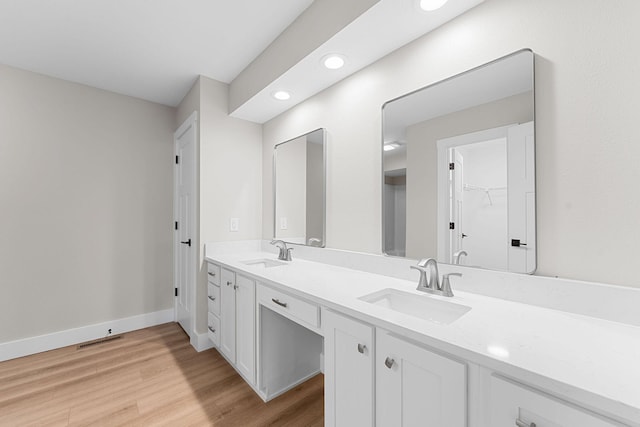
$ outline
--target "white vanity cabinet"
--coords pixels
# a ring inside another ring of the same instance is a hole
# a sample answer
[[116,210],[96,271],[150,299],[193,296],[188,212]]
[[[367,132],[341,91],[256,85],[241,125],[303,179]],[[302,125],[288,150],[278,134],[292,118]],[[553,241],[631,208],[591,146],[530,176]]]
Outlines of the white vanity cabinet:
[[489,419],[485,425],[490,426],[551,427],[611,427],[624,425],[604,418],[585,410],[542,393],[535,390],[500,377],[493,374],[490,380],[490,398]]
[[251,385],[256,384],[255,366],[255,281],[226,268],[221,268],[220,297],[220,350],[226,357]]
[[208,327],[207,334],[210,340],[213,342],[214,346],[219,347],[220,343],[220,266],[209,262],[208,267],[207,299],[208,297],[207,329]]
[[[376,338],[376,427],[436,426],[465,427],[467,418],[467,381],[465,364],[440,355],[393,335],[385,330],[377,329]],[[495,424],[496,427],[503,424]]]
[[325,309],[322,312],[324,337],[325,359],[325,426],[366,427],[374,425],[374,330],[372,326]]

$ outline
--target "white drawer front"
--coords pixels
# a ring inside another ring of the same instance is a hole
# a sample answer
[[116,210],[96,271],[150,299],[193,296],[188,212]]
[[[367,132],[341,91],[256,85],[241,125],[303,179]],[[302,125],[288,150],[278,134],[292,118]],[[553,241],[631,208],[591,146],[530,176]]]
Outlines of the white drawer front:
[[208,285],[208,311],[218,316],[220,315],[220,288],[210,283]]
[[208,328],[207,332],[208,336],[215,346],[219,348],[219,342],[220,334],[219,329],[220,323],[219,318],[211,313],[208,313]]
[[266,307],[274,311],[288,315],[288,316],[299,320],[315,328],[320,328],[320,312],[319,306],[263,285],[259,285],[260,303]]
[[208,263],[208,273],[207,271],[208,282],[217,286],[220,286],[220,274],[221,269],[220,266],[216,265],[217,264]]

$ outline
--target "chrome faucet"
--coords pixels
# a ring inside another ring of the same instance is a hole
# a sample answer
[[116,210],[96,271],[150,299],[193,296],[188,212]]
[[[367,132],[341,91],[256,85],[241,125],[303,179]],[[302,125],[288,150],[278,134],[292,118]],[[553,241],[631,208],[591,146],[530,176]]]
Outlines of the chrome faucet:
[[456,251],[453,255],[453,264],[455,265],[459,265],[460,263],[460,258],[462,255],[467,256],[468,254],[467,252],[463,250],[458,250],[460,251]]
[[287,246],[285,242],[281,240],[272,240],[270,243],[275,246],[279,248],[279,251],[278,260],[288,261],[292,260],[291,256],[291,252],[294,248],[287,248]]
[[416,290],[442,296],[450,297],[454,296],[451,288],[449,276],[462,276],[462,273],[451,273],[443,275],[442,286],[439,281],[439,274],[436,259],[431,258],[420,260],[416,266],[410,266],[410,268],[418,270],[420,273],[419,283]]

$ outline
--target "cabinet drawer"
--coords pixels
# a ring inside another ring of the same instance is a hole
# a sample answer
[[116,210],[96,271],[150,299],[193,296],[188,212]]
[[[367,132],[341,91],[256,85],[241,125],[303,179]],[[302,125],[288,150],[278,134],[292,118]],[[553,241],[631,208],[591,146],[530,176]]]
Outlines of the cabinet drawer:
[[277,312],[284,314],[294,320],[299,320],[314,328],[320,328],[320,323],[319,306],[316,305],[263,285],[259,285],[259,299],[261,304]]
[[490,412],[490,426],[516,425],[516,420],[523,425],[533,425],[534,422],[537,427],[571,426],[592,427],[619,427],[623,425],[578,407],[542,393],[528,387],[494,375],[491,378],[490,393],[491,397]]
[[220,288],[210,283],[208,285],[208,311],[218,316],[220,315]]
[[211,313],[208,313],[208,327],[207,334],[210,339],[216,347],[219,347],[219,342],[220,334],[219,329],[220,323],[219,318]]
[[207,271],[208,282],[214,285],[219,286],[220,286],[220,273],[221,269],[220,266],[216,265],[217,264],[208,263],[208,273]]

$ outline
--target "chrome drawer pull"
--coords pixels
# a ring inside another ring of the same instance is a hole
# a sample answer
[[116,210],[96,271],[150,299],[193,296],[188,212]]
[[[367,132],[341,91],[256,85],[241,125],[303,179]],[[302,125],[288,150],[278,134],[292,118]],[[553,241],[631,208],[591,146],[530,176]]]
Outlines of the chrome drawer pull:
[[518,427],[536,427],[536,424],[532,422],[533,423],[526,423],[520,420],[521,419],[516,419],[515,424]]
[[217,332],[216,331],[216,330],[209,326],[208,329],[213,333]]
[[287,303],[280,302],[278,299],[272,298],[272,301],[276,304],[285,308],[287,307]]
[[389,357],[387,357],[384,362],[386,367],[390,369],[391,369],[395,362],[395,360]]
[[357,347],[359,353],[364,354],[365,348],[366,350],[366,345],[362,344],[358,344]]
[[211,296],[208,296],[208,297],[211,301],[215,301],[216,298]]
[[212,272],[208,272],[208,276],[209,274],[210,276],[215,277],[216,275],[216,274]]
[[233,283],[230,281],[228,281],[226,282],[227,286],[229,286]]

